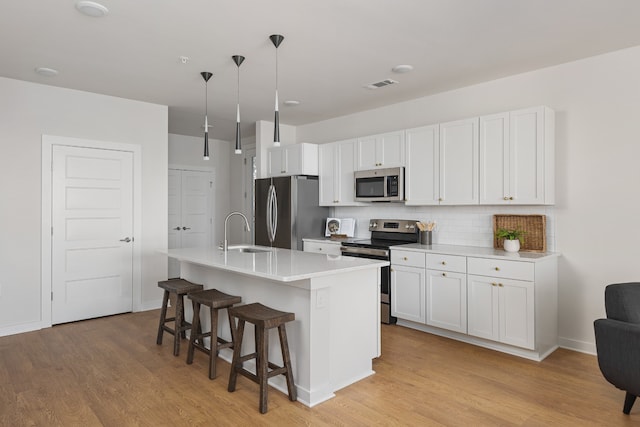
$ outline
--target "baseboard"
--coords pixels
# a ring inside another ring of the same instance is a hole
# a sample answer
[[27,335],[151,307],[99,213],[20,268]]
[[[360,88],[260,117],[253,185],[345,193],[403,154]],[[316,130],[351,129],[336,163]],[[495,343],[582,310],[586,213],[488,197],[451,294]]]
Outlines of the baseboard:
[[147,311],[151,310],[160,309],[162,306],[162,299],[158,299],[156,300],[146,301],[141,303],[139,310],[135,310],[138,311]]
[[39,330],[45,327],[50,327],[50,325],[44,325],[39,321],[37,322],[31,322],[0,328],[0,336],[7,336],[12,335]]
[[566,349],[592,355],[596,355],[597,353],[595,343],[580,341],[567,338],[559,337],[558,342],[560,347]]

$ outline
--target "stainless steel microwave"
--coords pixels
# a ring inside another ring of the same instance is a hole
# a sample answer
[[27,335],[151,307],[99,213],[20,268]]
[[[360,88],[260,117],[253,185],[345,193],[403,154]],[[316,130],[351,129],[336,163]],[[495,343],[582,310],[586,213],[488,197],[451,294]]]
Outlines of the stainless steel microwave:
[[369,202],[400,202],[404,201],[404,167],[397,167],[395,168],[390,168],[360,171],[354,172],[355,190],[355,200]]

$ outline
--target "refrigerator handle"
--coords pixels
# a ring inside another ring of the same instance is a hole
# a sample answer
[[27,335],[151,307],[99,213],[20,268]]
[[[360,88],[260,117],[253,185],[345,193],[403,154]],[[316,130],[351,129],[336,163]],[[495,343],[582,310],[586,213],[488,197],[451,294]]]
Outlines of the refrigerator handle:
[[267,198],[267,213],[266,217],[267,227],[267,232],[270,243],[273,244],[277,230],[277,220],[278,216],[277,207],[277,196],[275,187],[272,183],[269,187]]

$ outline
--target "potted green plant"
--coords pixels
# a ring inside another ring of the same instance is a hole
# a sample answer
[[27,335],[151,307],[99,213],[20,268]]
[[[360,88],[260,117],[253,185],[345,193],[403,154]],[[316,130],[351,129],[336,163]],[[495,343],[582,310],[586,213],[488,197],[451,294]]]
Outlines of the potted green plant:
[[524,237],[525,231],[516,229],[509,229],[501,228],[496,231],[496,237],[499,239],[503,239],[503,246],[505,251],[510,252],[518,252],[520,249],[520,244],[524,242]]

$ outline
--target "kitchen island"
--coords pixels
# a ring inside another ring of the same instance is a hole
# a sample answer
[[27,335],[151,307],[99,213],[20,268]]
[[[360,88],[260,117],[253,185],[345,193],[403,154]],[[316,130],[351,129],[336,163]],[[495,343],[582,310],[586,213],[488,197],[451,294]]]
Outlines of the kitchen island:
[[[390,262],[310,253],[274,248],[264,252],[250,253],[231,248],[227,252],[215,249],[170,249],[165,254],[180,261],[182,278],[204,285],[205,289],[215,288],[226,293],[241,296],[243,304],[259,302],[275,309],[295,313],[296,319],[286,325],[295,383],[299,402],[311,407],[334,396],[334,392],[372,374],[372,359],[380,355],[380,269]],[[282,364],[276,329],[270,332],[269,360],[277,364]],[[246,327],[243,343],[243,354],[249,353],[254,347],[253,327]],[[219,335],[227,340],[231,338],[226,312],[219,317]],[[286,393],[286,384],[282,375],[268,380],[272,386]],[[222,349],[219,356],[230,363],[232,356],[231,349]],[[211,324],[203,310],[202,314],[206,329]],[[249,361],[244,364],[251,369],[256,365]],[[191,315],[189,306],[186,315]]]

